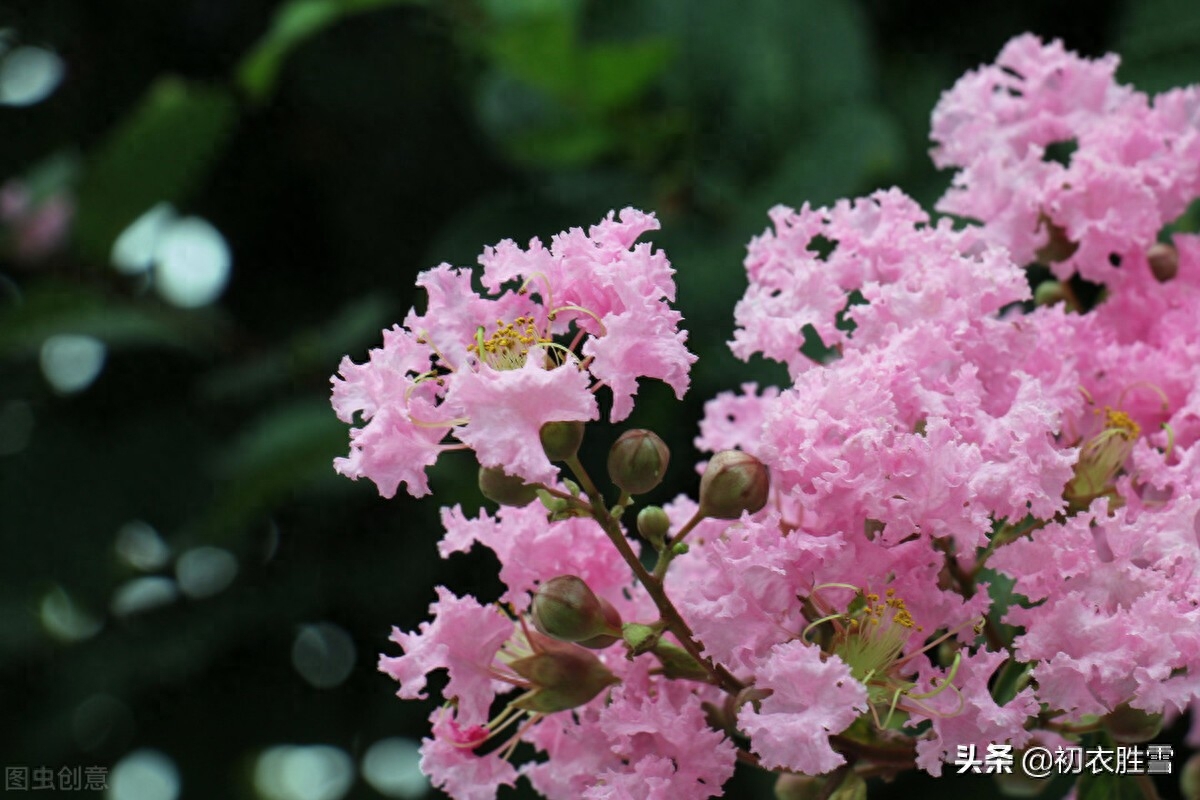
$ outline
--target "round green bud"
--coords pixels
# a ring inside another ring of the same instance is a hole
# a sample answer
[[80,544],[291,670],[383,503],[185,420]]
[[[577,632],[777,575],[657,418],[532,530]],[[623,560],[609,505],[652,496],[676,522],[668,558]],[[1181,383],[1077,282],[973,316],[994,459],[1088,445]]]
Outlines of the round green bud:
[[1133,744],[1147,742],[1158,736],[1163,726],[1163,717],[1162,713],[1152,714],[1123,703],[1103,718],[1102,722],[1105,728],[1116,742],[1124,744]]
[[670,521],[666,513],[661,507],[651,505],[641,509],[637,516],[636,523],[639,534],[657,548],[661,547],[670,528]]
[[619,437],[610,450],[607,464],[610,477],[613,483],[628,494],[637,495],[650,491],[661,483],[669,462],[669,450],[663,440],[651,431],[643,429],[635,429],[626,432]]
[[736,450],[726,450],[715,454],[708,463],[700,482],[700,512],[708,517],[730,520],[739,518],[743,512],[755,513],[763,508],[767,501],[769,489],[769,474],[766,466],[752,455]]
[[1179,264],[1179,255],[1177,249],[1172,244],[1156,243],[1147,252],[1148,263],[1154,277],[1160,282],[1166,282],[1172,279],[1178,274]]
[[777,800],[816,800],[824,796],[825,779],[820,777],[791,773],[781,773],[776,780],[774,788],[774,795]]
[[480,490],[485,497],[501,505],[514,506],[523,506],[527,505],[537,498],[537,487],[525,483],[521,478],[509,475],[499,468],[495,467],[481,467],[478,476],[478,483]]
[[1063,301],[1067,298],[1061,283],[1055,280],[1047,280],[1038,284],[1034,292],[1034,299],[1037,306],[1051,306]]
[[[597,597],[582,579],[573,575],[562,575],[544,582],[534,596],[532,606],[532,619],[538,631],[559,641],[580,642],[607,634],[615,641],[615,634],[620,632],[619,616],[615,625],[611,623],[606,612],[604,601]],[[615,609],[608,613],[616,614]]]
[[540,430],[540,440],[544,451],[549,461],[565,461],[575,456],[581,445],[584,433],[584,423],[576,421],[559,421],[544,424]]

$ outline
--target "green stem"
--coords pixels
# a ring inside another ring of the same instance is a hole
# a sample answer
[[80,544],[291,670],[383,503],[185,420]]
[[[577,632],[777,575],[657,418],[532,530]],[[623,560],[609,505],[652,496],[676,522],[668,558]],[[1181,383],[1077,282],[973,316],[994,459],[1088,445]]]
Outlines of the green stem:
[[660,581],[664,579],[669,566],[675,555],[674,547],[678,544],[706,517],[698,508],[695,513],[680,529],[676,534],[665,542],[656,562],[653,573],[654,577]]
[[593,516],[632,570],[654,602],[666,626],[676,637],[685,651],[710,674],[716,684],[732,695],[744,688],[744,684],[721,665],[702,655],[702,650],[693,633],[665,592],[662,582],[648,571],[633,551],[619,524],[611,515],[605,505],[604,500],[577,456],[565,461],[591,501]]

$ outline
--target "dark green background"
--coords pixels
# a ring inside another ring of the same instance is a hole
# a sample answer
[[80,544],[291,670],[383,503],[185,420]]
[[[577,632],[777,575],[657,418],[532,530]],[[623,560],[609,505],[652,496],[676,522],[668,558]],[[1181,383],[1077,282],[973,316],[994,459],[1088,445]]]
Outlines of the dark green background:
[[[347,449],[347,433],[328,407],[328,379],[343,352],[358,360],[414,302],[413,275],[442,261],[469,266],[486,243],[551,234],[629,204],[657,212],[665,230],[654,236],[678,269],[679,302],[698,362],[684,403],[658,385],[644,385],[629,425],[590,429],[587,457],[595,463],[623,427],[650,426],[674,449],[671,475],[651,501],[694,489],[692,438],[704,399],[747,380],[782,381],[777,366],[736,362],[728,353],[733,303],[745,287],[740,259],[774,203],[823,203],[896,183],[929,206],[948,182],[928,161],[928,118],[938,96],[965,70],[992,59],[1009,37],[1030,30],[1089,55],[1122,52],[1121,78],[1149,91],[1200,81],[1200,5],[1186,0],[968,3],[801,0],[607,0],[450,0],[446,2],[207,0],[4,0],[0,20],[23,42],[53,48],[67,62],[66,80],[47,101],[29,108],[0,108],[0,179],[30,175],[56,155],[75,165],[61,188],[78,197],[77,223],[65,248],[32,264],[0,251],[0,403],[27,402],[34,422],[27,446],[0,459],[0,758],[6,764],[113,764],[132,748],[153,747],[171,755],[182,773],[183,798],[254,797],[249,778],[257,752],[279,743],[332,743],[358,758],[370,743],[393,734],[420,738],[431,704],[403,703],[373,665],[392,624],[411,630],[423,619],[436,582],[491,599],[498,591],[493,560],[480,554],[437,560],[438,504],[479,505],[469,455],[448,456],[431,472],[436,498],[381,500],[370,485],[337,477],[329,462]],[[235,254],[231,284],[217,304],[195,312],[173,309],[107,265],[113,236],[161,199],[213,222]],[[123,620],[107,614],[113,591],[136,573],[115,556],[114,536],[131,518],[150,522],[175,550],[211,543],[237,553],[241,568],[231,588],[210,599],[188,600]],[[335,689],[313,689],[291,668],[290,649],[300,626],[321,620],[342,626],[356,639],[357,659],[351,678]],[[57,396],[40,375],[36,353],[46,336],[62,332],[92,334],[109,343],[108,361],[96,384],[78,395]],[[72,644],[54,640],[39,623],[39,604],[55,586],[106,623],[97,636]],[[90,751],[81,749],[70,722],[78,703],[99,691],[121,699],[130,715]],[[727,795],[769,797],[769,780],[743,774]],[[361,779],[348,797],[378,797]],[[976,790],[960,781],[943,781],[937,790]]]

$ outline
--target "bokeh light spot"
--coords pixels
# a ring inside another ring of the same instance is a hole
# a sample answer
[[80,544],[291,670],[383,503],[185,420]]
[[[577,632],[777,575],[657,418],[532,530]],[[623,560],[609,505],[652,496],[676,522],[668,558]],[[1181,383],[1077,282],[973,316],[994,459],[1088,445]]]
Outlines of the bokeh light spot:
[[124,583],[115,591],[111,604],[111,611],[118,616],[127,616],[147,611],[171,603],[176,599],[178,592],[174,582],[168,578],[157,576],[148,576],[134,579]]
[[342,628],[327,621],[303,626],[294,641],[291,654],[293,666],[308,683],[317,688],[331,688],[340,685],[351,674],[356,656],[356,650],[352,637]]
[[68,334],[61,334],[48,337],[40,349],[40,364],[44,377],[55,390],[64,394],[76,393],[85,389],[93,383],[102,370],[106,355],[106,347],[103,342],[91,336]]
[[121,559],[137,569],[145,571],[157,570],[166,564],[170,557],[170,549],[152,526],[141,520],[132,520],[120,526],[115,543],[117,552]]
[[361,768],[365,781],[383,796],[405,800],[413,800],[427,795],[430,785],[428,779],[420,770],[420,755],[418,742],[397,736],[378,741],[369,748],[362,759]]
[[61,58],[49,50],[31,46],[21,46],[10,51],[0,62],[0,104],[12,106],[29,106],[44,100],[59,86],[66,69]]
[[113,767],[107,779],[109,788],[107,794],[108,800],[178,800],[181,786],[178,770],[170,758],[158,751],[149,749],[141,749],[128,754]]
[[44,595],[40,604],[40,620],[46,631],[56,638],[65,641],[76,641],[89,638],[99,632],[103,625],[102,621],[79,608],[63,588],[56,586]]
[[212,596],[227,588],[234,579],[238,570],[238,560],[229,552],[223,549],[209,546],[203,546],[189,550],[181,555],[176,563],[176,578],[180,588],[185,595],[197,599]]
[[281,745],[263,752],[257,760],[254,773],[254,784],[260,795],[267,800],[339,800],[349,791],[354,779],[354,768],[350,757],[338,748],[322,745],[293,746]]
[[228,282],[232,263],[231,253],[225,240],[216,228],[206,221],[196,217],[186,217],[169,224],[163,231],[155,253],[155,288],[167,302],[182,308],[195,308],[209,304],[219,296]]

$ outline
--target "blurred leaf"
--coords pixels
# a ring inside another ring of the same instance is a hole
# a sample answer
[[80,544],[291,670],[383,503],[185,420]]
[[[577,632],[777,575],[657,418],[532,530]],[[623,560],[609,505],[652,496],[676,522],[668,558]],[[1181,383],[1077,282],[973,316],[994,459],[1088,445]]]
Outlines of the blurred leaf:
[[155,303],[111,297],[93,289],[44,281],[29,291],[20,303],[0,315],[0,352],[14,355],[34,353],[51,335],[66,333],[94,336],[112,347],[153,345],[200,349],[213,345],[214,335],[212,321],[205,317],[168,310]]
[[781,202],[796,207],[806,201],[816,205],[828,204],[841,197],[853,196],[877,189],[877,179],[897,167],[902,157],[902,144],[899,128],[888,114],[878,107],[865,104],[854,104],[831,113],[819,124],[797,132],[795,142],[774,173],[754,190],[745,206],[754,214],[751,222],[758,223],[763,210]]
[[803,123],[823,124],[828,111],[866,99],[872,87],[873,65],[866,27],[854,3],[824,3],[819,0],[746,0],[734,14],[723,0],[693,0],[682,14],[675,0],[660,0],[646,5],[655,18],[653,28],[679,37],[680,56],[674,63],[672,89],[678,101],[692,108],[697,116],[697,128],[723,160],[732,158],[753,164],[771,158],[774,151],[792,140]]
[[484,42],[491,57],[505,71],[527,83],[560,98],[566,96],[578,84],[580,67],[575,46],[575,22],[564,5],[550,3],[539,9],[540,13],[523,15],[519,17],[503,19],[484,34]]
[[342,355],[360,348],[365,342],[378,347],[381,330],[390,322],[393,306],[383,297],[372,295],[357,300],[343,308],[336,317],[317,327],[298,332],[281,347],[234,365],[227,366],[209,375],[202,385],[201,391],[208,398],[219,401],[253,396],[275,386],[314,372],[327,373],[334,371]]
[[[1076,796],[1078,800],[1140,800],[1146,796],[1141,790],[1135,778],[1128,775],[1119,775],[1103,771],[1094,774],[1086,773],[1080,775],[1076,785]],[[1107,750],[1112,751],[1111,747]]]
[[202,527],[209,537],[237,532],[256,515],[265,511],[295,491],[309,486],[315,481],[327,480],[331,484],[342,488],[349,483],[335,475],[332,465],[333,458],[348,450],[348,428],[337,419],[326,398],[313,398],[274,408],[247,427],[217,464],[218,480],[222,486]]
[[284,62],[294,49],[329,26],[350,15],[398,5],[423,3],[425,0],[293,0],[279,8],[268,31],[244,58],[237,68],[236,82],[253,102],[263,102],[273,91]]
[[121,231],[156,202],[180,200],[200,182],[223,149],[236,117],[232,96],[222,88],[191,83],[175,77],[157,79],[135,110],[112,132],[89,159],[79,192],[77,238],[82,251],[94,260],[107,260],[112,243]]
[[1200,61],[1195,57],[1200,48],[1200,6],[1192,0],[1144,0],[1128,5],[1115,49],[1121,56],[1120,80],[1133,83],[1140,90],[1152,93],[1200,81]]
[[664,70],[674,55],[674,45],[668,40],[659,38],[627,43],[605,43],[592,46],[583,52],[583,84],[580,88],[587,93],[587,104],[597,110],[607,110],[622,107],[637,99]]

